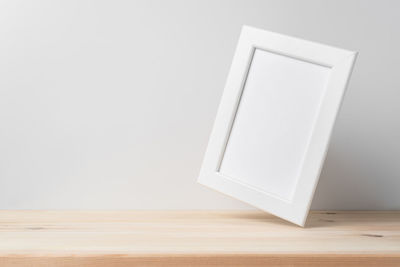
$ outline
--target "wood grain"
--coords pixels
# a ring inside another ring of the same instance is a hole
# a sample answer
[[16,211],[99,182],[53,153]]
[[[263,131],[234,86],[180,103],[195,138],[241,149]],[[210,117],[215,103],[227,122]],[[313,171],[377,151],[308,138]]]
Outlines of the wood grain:
[[311,213],[306,228],[301,228],[266,213],[255,211],[24,211],[0,211],[0,266],[173,266],[357,266],[400,266],[400,212],[330,212],[320,211]]

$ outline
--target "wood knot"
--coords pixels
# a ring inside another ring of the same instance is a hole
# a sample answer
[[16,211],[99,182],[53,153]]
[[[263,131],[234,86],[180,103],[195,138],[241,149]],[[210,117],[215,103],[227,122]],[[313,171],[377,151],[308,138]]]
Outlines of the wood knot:
[[28,227],[25,229],[30,230],[42,230],[46,228],[41,227]]
[[362,236],[371,237],[376,237],[380,238],[384,236],[383,235],[375,234],[362,234]]
[[336,222],[334,220],[328,219],[319,219],[319,221],[326,222]]

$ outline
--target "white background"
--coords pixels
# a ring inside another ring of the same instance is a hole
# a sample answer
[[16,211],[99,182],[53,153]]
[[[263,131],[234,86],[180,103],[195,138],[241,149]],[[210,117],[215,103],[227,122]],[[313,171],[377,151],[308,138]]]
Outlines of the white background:
[[400,85],[399,72],[400,22],[398,1],[321,1],[317,0],[233,1],[128,1],[48,0],[30,1],[2,0],[0,4],[0,209],[67,209],[82,208],[107,209],[235,209],[250,207],[199,185],[196,180],[241,28],[244,24],[358,51],[359,55],[344,103],[334,130],[330,148],[313,204],[313,209],[400,209]]

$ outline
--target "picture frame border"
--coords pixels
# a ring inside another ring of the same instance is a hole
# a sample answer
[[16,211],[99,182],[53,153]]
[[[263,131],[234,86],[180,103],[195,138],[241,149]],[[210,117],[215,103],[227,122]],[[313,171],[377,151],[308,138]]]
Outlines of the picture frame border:
[[[333,127],[358,53],[292,37],[247,26],[243,26],[217,114],[206,151],[198,180],[199,183],[296,224],[301,226],[305,224],[312,200],[327,151]],[[331,68],[329,78],[319,110],[316,120],[313,126],[311,139],[306,150],[302,166],[294,189],[293,198],[289,201],[263,191],[258,188],[221,174],[219,170],[237,111],[255,49],[259,49]]]

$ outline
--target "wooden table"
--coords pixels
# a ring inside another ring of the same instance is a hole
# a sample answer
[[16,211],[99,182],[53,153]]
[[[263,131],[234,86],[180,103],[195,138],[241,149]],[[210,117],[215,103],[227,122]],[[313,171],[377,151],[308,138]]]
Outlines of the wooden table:
[[97,266],[255,266],[353,266],[400,266],[400,212],[311,212],[306,228],[302,228],[265,213],[256,211],[100,211],[0,211],[0,266]]

